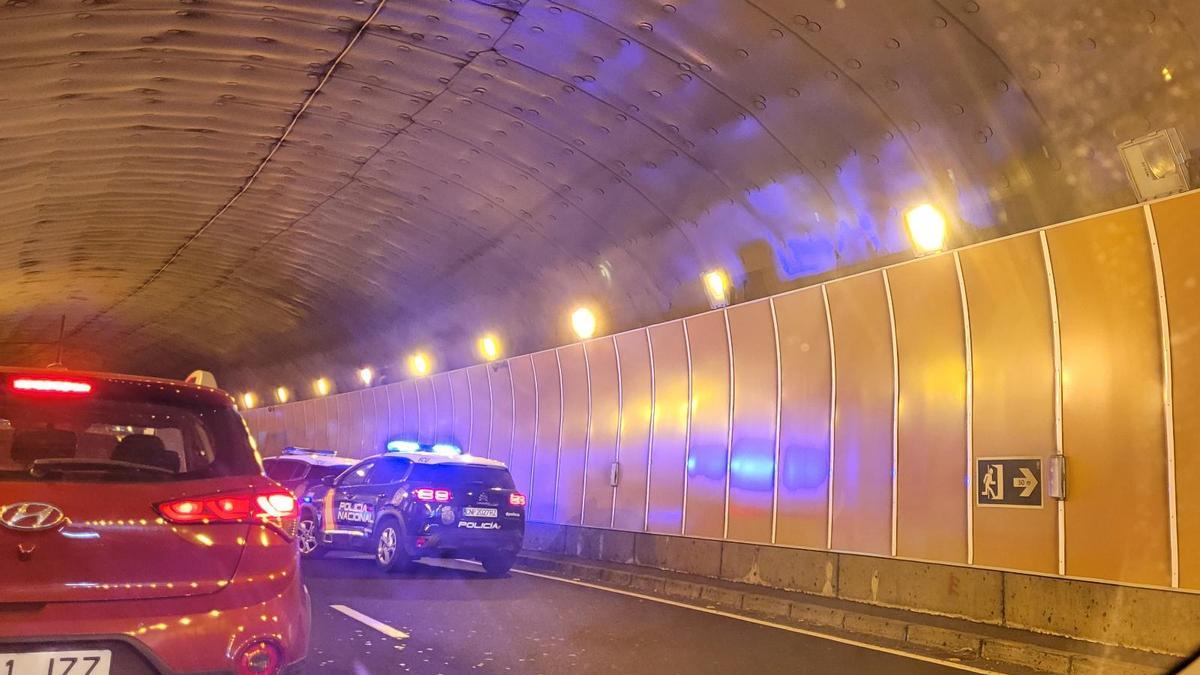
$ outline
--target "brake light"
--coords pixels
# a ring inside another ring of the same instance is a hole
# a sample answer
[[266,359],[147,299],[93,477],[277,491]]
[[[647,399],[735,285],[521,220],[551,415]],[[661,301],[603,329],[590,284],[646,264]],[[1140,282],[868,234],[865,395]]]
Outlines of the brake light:
[[451,501],[451,493],[448,489],[440,488],[419,488],[413,491],[413,494],[417,500],[429,502],[438,502],[442,503]]
[[249,644],[239,652],[235,660],[235,671],[237,675],[273,675],[279,672],[282,666],[282,656],[279,649],[272,642],[261,641]]
[[519,492],[514,492],[509,495],[509,502],[510,506],[519,506],[523,507],[527,505],[527,500],[526,496]]
[[298,512],[296,500],[290,492],[278,488],[255,492],[236,492],[174,500],[157,504],[156,509],[167,521],[178,524],[242,523],[271,525],[289,537],[293,535]]
[[24,378],[17,378],[12,381],[12,390],[33,393],[54,393],[83,395],[92,392],[92,385],[85,382],[54,379]]

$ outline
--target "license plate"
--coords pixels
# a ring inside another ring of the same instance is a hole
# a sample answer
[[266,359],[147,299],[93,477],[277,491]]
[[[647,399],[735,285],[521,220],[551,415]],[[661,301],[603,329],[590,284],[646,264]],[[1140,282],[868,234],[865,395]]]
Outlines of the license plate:
[[110,675],[111,652],[107,650],[90,650],[88,651],[71,651],[37,652],[17,654],[8,654],[0,653],[0,675]]
[[498,509],[494,508],[470,507],[463,507],[463,517],[494,518],[498,518]]

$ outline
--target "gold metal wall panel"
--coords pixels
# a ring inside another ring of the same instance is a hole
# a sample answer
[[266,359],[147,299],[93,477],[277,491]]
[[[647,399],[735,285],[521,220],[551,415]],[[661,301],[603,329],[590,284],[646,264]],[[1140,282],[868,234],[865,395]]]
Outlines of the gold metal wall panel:
[[551,350],[533,354],[534,372],[536,381],[537,413],[531,488],[529,498],[528,515],[531,520],[553,521],[555,513],[555,494],[557,487],[557,472],[562,404],[558,363],[555,352]]
[[732,307],[728,310],[728,316],[733,357],[733,399],[732,442],[730,446],[727,539],[769,543],[772,537],[776,459],[777,367],[773,317],[770,302],[763,300]]
[[837,387],[833,484],[833,549],[880,554],[889,554],[891,547],[893,368],[890,322],[882,275],[875,272],[830,283],[827,287],[834,337]]
[[314,430],[313,443],[321,448],[333,449],[333,440],[331,436],[331,429],[328,418],[328,413],[327,409],[328,403],[327,399],[317,399],[309,401]]
[[470,422],[468,428],[468,434],[463,448],[472,455],[490,457],[490,450],[488,446],[491,415],[491,394],[488,378],[488,371],[491,364],[483,364],[469,368],[466,372],[469,379],[470,413]]
[[514,410],[511,453],[509,459],[510,470],[518,489],[524,493],[532,500],[533,492],[534,450],[537,438],[538,422],[540,422],[537,391],[532,356],[510,358],[507,363],[511,379]]
[[[408,380],[399,384],[400,416],[400,426],[397,433],[405,440],[415,440],[419,438],[420,432],[418,408],[419,402],[419,395],[416,381]],[[392,404],[395,405],[395,397]]]
[[962,307],[954,258],[950,255],[937,255],[889,270],[896,327],[899,385],[897,463],[896,472],[897,501],[896,550],[900,557],[957,562],[967,562],[967,511],[968,507],[966,441],[966,359]]
[[640,531],[645,527],[650,426],[652,417],[652,398],[650,362],[650,350],[647,331],[639,330],[615,336],[619,363],[621,402],[619,440],[619,478],[614,500],[613,526],[618,529]]
[[380,386],[367,390],[374,400],[375,408],[374,429],[368,449],[372,452],[381,452],[385,450],[386,444],[390,437],[390,411],[387,393],[384,387]]
[[558,462],[558,483],[555,498],[555,521],[564,523],[580,524],[582,517],[585,461],[588,448],[589,383],[588,372],[583,345],[577,343],[557,349],[560,365],[563,407]]
[[682,321],[676,321],[649,328],[653,367],[653,404],[652,445],[648,458],[648,508],[646,529],[651,532],[677,534],[681,533],[687,448],[689,372],[684,331]]
[[435,396],[434,414],[435,424],[433,442],[438,443],[444,442],[455,443],[453,426],[454,414],[454,400],[449,377],[447,373],[437,373],[430,377]]
[[303,447],[307,446],[303,435],[304,427],[302,415],[302,410],[300,404],[293,403],[285,406],[281,406],[286,434],[286,445],[292,446]]
[[329,397],[325,397],[329,402],[330,409],[336,425],[335,449],[340,454],[357,457],[356,448],[351,445],[354,429],[351,407],[348,397],[341,395]]
[[1180,586],[1200,590],[1200,193],[1153,204],[1152,209],[1160,252],[1168,312],[1171,356],[1176,500]]
[[435,443],[435,416],[436,400],[432,378],[427,377],[416,380],[415,386],[417,394],[418,440],[423,443]]
[[615,344],[612,336],[586,342],[584,346],[587,352],[590,377],[591,414],[584,488],[583,524],[596,527],[610,527],[612,523],[614,503],[614,490],[610,483],[611,466],[616,459],[616,447],[620,409],[619,404],[619,385]]
[[[512,361],[502,361],[489,366],[490,372],[491,401],[489,438],[487,456],[511,464],[514,422],[514,412],[513,387],[510,380],[511,374],[510,370]],[[532,409],[528,411],[530,420],[527,426],[532,427]]]
[[[961,251],[960,257],[971,331],[973,394],[972,420],[973,464],[977,458],[1026,456],[1047,459],[1056,452],[1053,333],[1048,283],[1039,235],[1034,233]],[[981,565],[1046,573],[1057,572],[1057,507],[1053,499],[1044,499],[1042,509],[979,507],[972,496],[974,563]],[[1011,545],[1018,538],[1021,546]]]
[[1140,207],[1051,229],[1047,234],[1057,291],[1062,349],[1063,445],[1067,457],[1066,544],[1066,571],[1068,575],[1159,585],[1170,582],[1166,455],[1157,294],[1148,234]]
[[812,288],[776,297],[774,301],[778,323],[782,388],[780,418],[776,542],[780,544],[819,548],[827,546],[830,439],[831,371],[828,330],[821,288]]
[[685,503],[685,534],[698,536],[720,538],[724,533],[730,411],[730,381],[728,344],[724,312],[716,311],[686,319],[691,358],[692,377],[691,424],[686,466],[688,482]]
[[356,430],[356,439],[355,444],[360,456],[376,452],[373,443],[375,413],[373,393],[368,390],[359,390],[349,394],[356,410],[353,425]]
[[451,408],[452,414],[450,433],[447,440],[459,447],[465,449],[468,443],[473,412],[472,408],[473,404],[469,383],[468,374],[466,368],[448,372],[448,379],[450,384],[452,404]]

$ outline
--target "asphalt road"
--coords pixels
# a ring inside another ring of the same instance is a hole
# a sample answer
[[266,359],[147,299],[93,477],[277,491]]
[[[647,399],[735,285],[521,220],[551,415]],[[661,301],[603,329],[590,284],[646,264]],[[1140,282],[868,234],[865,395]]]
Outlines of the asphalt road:
[[313,604],[313,637],[308,672],[370,674],[399,673],[437,674],[470,673],[619,673],[626,675],[777,673],[961,673],[949,667],[697,611],[515,572],[506,578],[490,579],[472,562],[436,561],[408,574],[386,575],[377,571],[370,559],[335,558],[305,562],[305,573]]

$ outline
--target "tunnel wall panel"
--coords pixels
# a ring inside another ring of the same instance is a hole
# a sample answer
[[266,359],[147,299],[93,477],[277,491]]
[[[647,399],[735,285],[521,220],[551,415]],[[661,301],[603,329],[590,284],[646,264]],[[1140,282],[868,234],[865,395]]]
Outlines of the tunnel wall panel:
[[1200,486],[1200,261],[1200,193],[1154,204],[1152,210],[1161,259],[1165,296],[1169,317],[1169,344],[1171,357],[1173,438],[1178,532],[1179,581],[1182,587],[1200,590],[1200,490],[1195,486]]
[[[334,448],[350,457],[369,454],[394,435],[466,442],[472,452],[508,461],[518,488],[530,495],[530,520],[801,547],[1161,587],[1200,590],[1200,360],[1199,194],[1190,194],[911,261],[746,304],[463,371],[245,412],[247,423],[266,457],[288,444]],[[1007,457],[1052,458],[1060,436],[1067,462],[1066,501],[1044,497],[1041,508],[998,508],[977,505],[974,460]],[[618,463],[618,486],[608,484],[613,461]]]
[[489,383],[490,363],[473,367],[466,370],[469,385],[468,390],[470,406],[467,435],[463,449],[471,455],[490,457],[490,448],[492,391]]
[[[960,256],[967,299],[971,338],[973,383],[972,429],[973,460],[1002,457],[1038,457],[1045,461],[1056,453],[1053,333],[1049,289],[1039,235],[1034,233],[963,251]],[[1053,500],[1044,499],[1042,507],[1015,509],[978,506],[972,496],[974,562],[981,565],[1046,573],[1057,572],[1057,506]],[[1022,546],[1011,546],[1008,532],[1022,532]],[[1045,465],[1040,480],[1046,480]],[[973,492],[983,488],[975,484]]]
[[887,296],[881,273],[872,273],[828,284],[828,292],[835,344],[837,388],[833,485],[833,549],[880,554],[890,554],[891,540],[893,430],[893,360]]
[[648,454],[648,510],[646,529],[651,532],[680,534],[683,525],[682,515],[686,478],[687,437],[689,425],[690,370],[683,322],[678,321],[648,328],[654,377],[653,386],[653,401],[652,444]]
[[1062,434],[1067,463],[1068,498],[1065,505],[1066,570],[1070,575],[1164,585],[1170,581],[1168,512],[1162,370],[1156,287],[1147,228],[1140,209],[1131,209],[1059,227],[1047,233],[1056,287],[1062,350]]
[[448,373],[438,373],[430,377],[434,393],[434,418],[433,443],[455,443],[454,432],[454,395]]
[[553,521],[555,517],[559,444],[562,430],[561,417],[563,393],[556,350],[533,354],[533,362],[537,403],[537,414],[533,456],[533,465],[528,516],[534,520]]
[[690,433],[686,465],[686,494],[684,506],[684,534],[716,538],[724,537],[726,512],[727,472],[729,453],[730,391],[730,365],[725,311],[717,311],[685,319],[692,373]]
[[827,546],[828,524],[832,375],[831,368],[829,331],[821,289],[814,288],[779,296],[774,301],[778,326],[781,380],[781,398],[777,487],[777,519],[775,541],[780,544],[822,548]]
[[[529,499],[533,500],[533,476],[535,465],[535,447],[537,442],[540,417],[538,390],[533,356],[524,356],[508,360],[513,400],[513,415],[512,446],[509,462],[511,471],[518,489],[525,493]],[[532,501],[527,515],[533,517]]]
[[611,466],[616,460],[621,393],[617,367],[617,357],[614,338],[606,337],[584,343],[586,349],[590,387],[591,409],[587,448],[584,487],[583,524],[598,527],[610,527],[613,521],[614,489],[610,483]]
[[471,428],[474,402],[471,393],[469,374],[467,370],[463,369],[448,373],[452,402],[452,419],[451,430],[448,440],[464,450],[468,445]]
[[733,359],[733,410],[728,479],[728,520],[727,537],[734,540],[767,543],[772,542],[776,464],[776,420],[778,383],[774,319],[770,299],[731,307],[728,316]]
[[589,399],[590,395],[589,364],[582,344],[573,344],[557,350],[562,391],[562,420],[560,429],[557,474],[557,486],[555,494],[555,520],[562,523],[581,524],[584,492],[584,475],[589,443],[588,428],[590,414]]
[[895,317],[899,381],[896,500],[896,554],[903,557],[960,562],[967,561],[967,511],[968,507],[966,441],[966,357],[961,296],[953,256],[941,255],[899,267],[889,273]]
[[652,377],[650,366],[649,331],[639,330],[615,336],[615,344],[619,365],[621,403],[619,437],[617,443],[619,478],[614,497],[613,528],[640,531],[644,529],[646,520],[648,461],[650,446],[651,422],[653,418]]
[[489,366],[490,375],[488,384],[491,390],[491,402],[489,426],[488,457],[506,462],[512,467],[512,455],[514,436],[514,423],[515,419],[513,385],[511,379],[511,372],[513,361],[502,361]]

